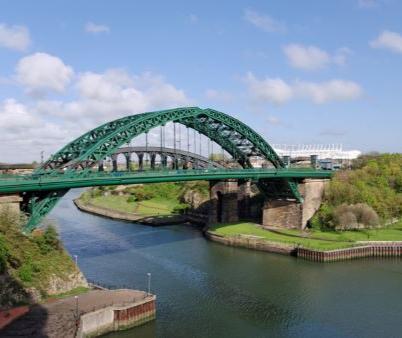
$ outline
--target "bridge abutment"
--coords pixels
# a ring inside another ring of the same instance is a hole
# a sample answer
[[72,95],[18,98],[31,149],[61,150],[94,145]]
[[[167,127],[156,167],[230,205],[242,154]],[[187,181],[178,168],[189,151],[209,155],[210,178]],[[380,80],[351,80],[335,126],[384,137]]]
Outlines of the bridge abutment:
[[238,205],[238,184],[237,180],[227,180],[223,181],[210,181],[210,197],[209,220],[209,224],[237,222],[239,220]]
[[18,217],[20,213],[20,207],[22,200],[21,196],[18,194],[9,194],[5,195],[0,195],[0,213],[6,212],[11,214],[9,215]]
[[262,224],[266,226],[286,228],[290,228],[303,229],[307,226],[308,222],[321,205],[324,194],[325,187],[329,183],[329,179],[306,179],[301,183],[299,184],[298,189],[303,199],[303,203],[299,203],[294,200],[282,200],[266,199],[263,206],[262,215]]

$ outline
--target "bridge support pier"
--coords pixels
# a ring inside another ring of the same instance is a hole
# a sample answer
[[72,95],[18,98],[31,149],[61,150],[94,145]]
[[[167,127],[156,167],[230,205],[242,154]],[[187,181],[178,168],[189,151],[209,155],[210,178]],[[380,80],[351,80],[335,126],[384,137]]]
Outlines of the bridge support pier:
[[144,154],[142,153],[138,153],[139,169],[141,172],[143,169],[143,160]]
[[103,160],[100,160],[98,164],[98,171],[103,172],[104,170],[104,165]]
[[131,155],[130,153],[126,153],[124,154],[126,161],[126,169],[127,171],[131,171]]
[[20,205],[22,201],[22,199],[19,194],[10,194],[8,195],[0,195],[0,213],[5,212],[9,213],[9,216],[14,217],[19,217],[20,213]]
[[112,171],[118,171],[117,159],[118,158],[114,157],[112,159]]
[[209,224],[224,223],[236,222],[239,220],[238,207],[238,185],[237,180],[227,180],[218,182],[210,181],[210,197],[209,220]]
[[262,224],[265,226],[288,228],[305,229],[308,223],[308,222],[321,205],[325,188],[329,181],[328,179],[306,179],[298,185],[298,189],[304,200],[302,204],[294,200],[278,199],[266,199],[263,206],[262,215]]

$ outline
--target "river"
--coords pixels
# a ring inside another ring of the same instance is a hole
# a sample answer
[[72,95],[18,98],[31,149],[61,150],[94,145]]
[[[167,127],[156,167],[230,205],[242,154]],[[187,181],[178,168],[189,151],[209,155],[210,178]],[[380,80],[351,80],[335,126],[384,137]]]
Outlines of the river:
[[147,272],[152,274],[151,291],[157,295],[157,321],[127,331],[110,334],[106,337],[175,337],[232,337],[402,337],[402,260],[393,258],[383,259],[365,259],[333,263],[314,263],[291,257],[228,247],[207,241],[196,227],[181,225],[152,227],[106,219],[81,212],[75,208],[72,199],[79,195],[80,189],[69,192],[50,215],[50,219],[55,220],[65,246],[71,255],[77,255],[79,266],[87,278],[109,285],[122,286],[145,290],[147,286]]

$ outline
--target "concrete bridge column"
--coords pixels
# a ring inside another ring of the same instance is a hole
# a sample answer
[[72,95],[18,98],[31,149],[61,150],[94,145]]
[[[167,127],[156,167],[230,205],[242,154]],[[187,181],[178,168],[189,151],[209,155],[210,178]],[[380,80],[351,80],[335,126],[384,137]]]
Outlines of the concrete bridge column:
[[167,164],[167,156],[162,154],[160,155],[161,157],[161,163],[163,168],[166,168]]
[[237,180],[227,180],[218,182],[210,181],[210,197],[209,220],[209,224],[224,223],[236,222],[239,220],[238,209],[238,185]]
[[104,164],[103,160],[100,160],[98,163],[98,171],[104,171]]
[[118,171],[117,158],[117,156],[112,156],[112,171]]
[[239,213],[239,217],[242,218],[251,218],[251,209],[250,200],[252,192],[251,191],[251,182],[248,180],[239,180],[238,183],[238,191]]
[[152,170],[156,169],[155,168],[155,164],[156,154],[152,153],[150,156],[150,165]]
[[126,159],[126,167],[127,171],[130,171],[131,169],[131,154],[129,153],[124,153],[124,155]]
[[8,213],[10,217],[20,217],[20,205],[22,201],[22,199],[19,194],[8,194],[6,195],[0,195],[0,213],[4,212]]
[[141,153],[136,154],[138,155],[139,165],[139,170],[143,170],[143,159],[144,155],[145,154]]
[[321,205],[325,188],[329,181],[328,179],[306,179],[297,186],[303,199],[303,203],[299,203],[295,200],[277,199],[266,199],[263,206],[262,224],[265,226],[269,226],[285,228],[291,228],[304,229],[307,225],[308,222]]

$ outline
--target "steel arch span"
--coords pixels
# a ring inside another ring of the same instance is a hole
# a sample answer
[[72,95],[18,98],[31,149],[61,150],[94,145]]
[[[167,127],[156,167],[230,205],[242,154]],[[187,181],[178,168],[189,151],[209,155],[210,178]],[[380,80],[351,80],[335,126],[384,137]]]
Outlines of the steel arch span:
[[[256,132],[248,126],[230,115],[211,109],[203,109],[196,107],[185,107],[173,109],[150,112],[124,117],[104,124],[84,134],[68,144],[53,155],[35,171],[35,174],[46,175],[77,172],[88,171],[100,161],[114,154],[120,147],[139,135],[147,133],[153,128],[165,125],[170,122],[179,123],[196,130],[218,144],[236,160],[243,168],[248,169],[253,168],[250,160],[251,156],[258,156],[271,163],[275,168],[280,169],[285,167],[284,163],[269,144]],[[25,203],[23,208],[30,216],[27,226],[28,230],[34,228],[68,190],[62,190],[29,194],[25,196]],[[301,201],[297,188],[297,183],[290,178],[273,180],[260,180],[259,185],[262,191],[268,194],[274,194],[278,196],[294,198]]]

